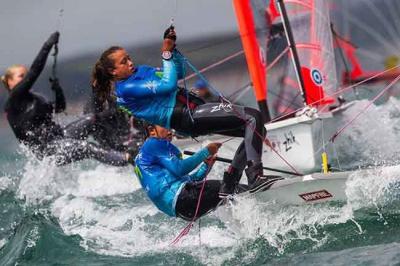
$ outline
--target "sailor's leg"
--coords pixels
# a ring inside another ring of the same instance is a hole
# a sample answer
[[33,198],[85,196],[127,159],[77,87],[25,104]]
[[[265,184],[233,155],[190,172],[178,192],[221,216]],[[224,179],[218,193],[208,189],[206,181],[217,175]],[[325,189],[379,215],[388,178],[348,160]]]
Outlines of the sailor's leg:
[[247,159],[246,154],[244,141],[242,141],[237,150],[231,164],[228,168],[224,173],[223,177],[223,181],[219,193],[220,198],[224,198],[234,193],[236,188],[240,181],[243,172],[246,166]]
[[[195,214],[197,205],[201,190],[203,182],[188,182],[182,190],[179,195],[177,200],[175,209],[177,216],[182,218],[186,220],[192,220]],[[204,188],[198,212],[196,218],[200,217],[210,211],[216,208],[219,204],[221,200],[218,194],[221,184],[221,182],[217,180],[207,180]]]
[[[217,133],[232,136],[237,136],[244,137],[244,145],[245,153],[239,149],[235,155],[234,162],[246,162],[249,167],[246,171],[248,177],[251,184],[255,183],[258,178],[263,175],[261,158],[262,152],[262,146],[265,135],[265,130],[261,114],[258,110],[237,105],[217,103],[210,103],[196,107],[191,116],[187,109],[182,112],[174,112],[171,121],[171,126],[176,130],[197,135],[204,135],[212,133]],[[240,177],[243,166],[237,166],[236,172],[240,172]],[[238,147],[242,149],[244,146]]]
[[57,143],[56,161],[57,165],[64,165],[73,162],[78,161],[89,158],[93,158],[103,163],[115,166],[124,166],[128,164],[128,159],[126,153],[114,151],[115,150],[106,150],[101,148],[96,144],[81,140],[69,139],[65,139]]
[[265,132],[262,120],[261,114],[258,110],[241,106],[231,104],[213,103],[209,103],[198,106],[193,112],[191,116],[187,110],[183,111],[180,116],[173,115],[171,125],[176,130],[195,135],[204,135],[212,133],[215,133],[232,136],[244,137],[247,161],[252,161],[257,164],[261,162],[262,145]]
[[77,120],[70,123],[64,127],[64,136],[68,138],[79,139],[83,139],[87,138],[90,133],[95,131],[96,129],[95,125],[96,119],[94,114],[88,114],[81,118],[77,119]]

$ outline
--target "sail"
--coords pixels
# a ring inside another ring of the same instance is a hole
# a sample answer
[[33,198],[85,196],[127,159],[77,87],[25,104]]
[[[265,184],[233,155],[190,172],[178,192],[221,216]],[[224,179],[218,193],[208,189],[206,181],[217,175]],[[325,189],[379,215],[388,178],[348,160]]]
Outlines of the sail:
[[[290,67],[286,76],[285,85],[289,91],[292,90],[292,96],[297,95],[294,90],[304,89],[305,99],[302,99],[308,104],[312,104],[318,106],[334,103],[335,100],[326,96],[335,93],[338,86],[332,36],[328,1],[322,0],[283,0],[287,13],[289,26],[291,29],[300,65],[300,69]],[[273,15],[275,10],[275,16],[271,16],[273,24],[284,23],[282,16],[276,14],[277,9],[274,2],[270,2],[269,13]],[[297,81],[300,74],[303,82]]]
[[343,80],[342,83],[353,83],[362,81],[369,78],[368,85],[373,85],[379,82],[387,82],[393,80],[400,72],[397,67],[400,61],[399,56],[400,50],[398,44],[400,41],[399,33],[400,31],[398,14],[400,7],[399,2],[395,0],[380,1],[378,0],[360,0],[355,2],[343,0],[337,0],[332,2],[331,13],[335,31],[334,35],[338,48],[343,55],[342,59],[338,61],[338,67]]

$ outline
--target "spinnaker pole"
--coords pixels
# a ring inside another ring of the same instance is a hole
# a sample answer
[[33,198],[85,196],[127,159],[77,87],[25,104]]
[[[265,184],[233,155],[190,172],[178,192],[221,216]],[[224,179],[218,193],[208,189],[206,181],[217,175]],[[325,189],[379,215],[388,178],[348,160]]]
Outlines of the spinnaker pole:
[[281,14],[286,37],[291,54],[292,59],[299,87],[301,91],[301,93],[303,100],[304,105],[307,105],[306,99],[307,99],[305,87],[303,77],[301,71],[301,67],[293,34],[290,24],[286,9],[283,0],[277,0],[279,10]]
[[249,1],[251,0],[233,0],[234,9],[235,11],[239,29],[241,39],[246,58],[248,68],[252,82],[257,102],[262,115],[264,123],[271,121],[269,110],[266,101],[267,97],[267,89],[266,74],[267,76],[265,65],[262,61],[260,48],[258,44],[255,29],[255,25],[252,10]]

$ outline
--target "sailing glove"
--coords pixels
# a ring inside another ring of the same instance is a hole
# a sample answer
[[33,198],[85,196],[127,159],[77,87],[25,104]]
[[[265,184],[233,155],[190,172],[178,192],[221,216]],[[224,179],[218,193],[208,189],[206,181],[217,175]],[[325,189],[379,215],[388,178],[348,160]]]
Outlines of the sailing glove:
[[173,27],[172,25],[166,29],[163,36],[163,39],[170,39],[174,41],[176,41],[177,37],[176,38],[176,33],[174,29],[174,25]]
[[49,45],[53,45],[58,43],[60,34],[57,30],[56,32],[52,33],[48,40],[45,42]]

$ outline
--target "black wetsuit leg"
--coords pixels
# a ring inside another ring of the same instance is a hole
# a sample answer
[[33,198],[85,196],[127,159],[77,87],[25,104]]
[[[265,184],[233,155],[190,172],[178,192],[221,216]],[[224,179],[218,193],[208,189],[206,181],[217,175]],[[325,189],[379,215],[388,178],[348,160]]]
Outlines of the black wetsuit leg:
[[97,145],[93,143],[87,141],[74,139],[64,139],[55,141],[48,145],[47,155],[54,155],[56,159],[56,165],[63,165],[89,158],[93,158],[103,163],[115,166],[124,166],[128,164],[127,160],[124,153],[112,150],[106,150],[101,148]]
[[[183,219],[188,220],[192,220],[195,214],[198,201],[203,182],[187,182],[185,186],[181,191],[178,197],[175,208],[177,216]],[[215,209],[219,204],[221,200],[219,197],[218,193],[220,189],[221,182],[217,180],[207,180],[204,188],[201,200],[199,209],[196,218],[200,217],[207,213],[211,210]]]
[[76,120],[70,123],[64,127],[64,135],[66,138],[81,139],[86,139],[89,135],[90,134],[96,130],[95,121],[96,123],[95,115],[93,114],[88,114],[83,117]]
[[261,162],[262,144],[265,134],[265,130],[262,121],[261,113],[258,110],[237,105],[218,103],[207,103],[196,107],[190,114],[187,108],[177,105],[174,110],[171,120],[171,127],[178,131],[192,135],[204,135],[212,133],[216,133],[231,136],[244,137],[244,145],[245,153],[237,151],[237,155],[246,156],[239,159],[247,161]]

